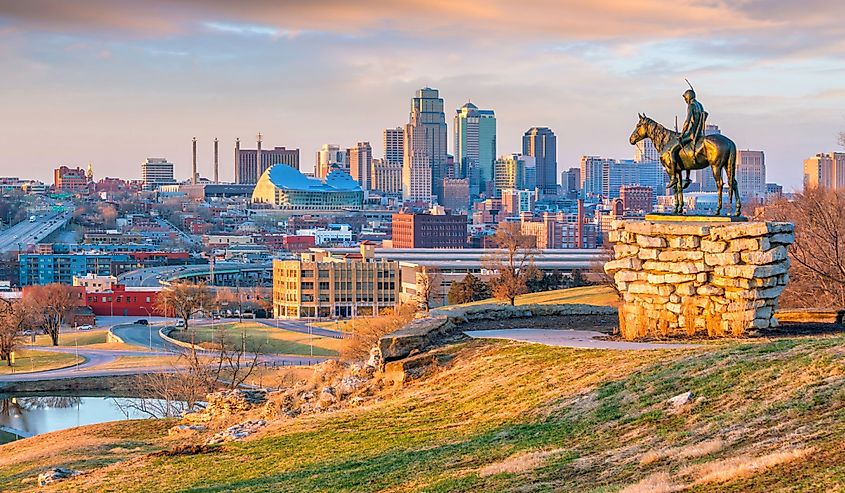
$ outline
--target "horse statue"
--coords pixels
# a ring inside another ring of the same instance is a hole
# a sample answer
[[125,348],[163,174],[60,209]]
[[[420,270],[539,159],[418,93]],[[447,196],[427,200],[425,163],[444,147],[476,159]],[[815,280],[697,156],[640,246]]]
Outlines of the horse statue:
[[675,205],[674,213],[683,214],[683,195],[684,181],[681,175],[685,171],[704,169],[709,166],[712,170],[718,191],[718,203],[716,215],[721,215],[722,205],[723,170],[725,171],[728,187],[728,202],[735,202],[735,215],[740,215],[741,204],[736,176],[736,144],[728,138],[720,134],[706,135],[693,150],[690,146],[683,146],[677,154],[673,151],[678,145],[680,134],[667,128],[648,117],[644,114],[640,114],[638,124],[628,140],[633,145],[646,138],[651,139],[660,156],[660,160],[670,177],[675,177],[674,193]]

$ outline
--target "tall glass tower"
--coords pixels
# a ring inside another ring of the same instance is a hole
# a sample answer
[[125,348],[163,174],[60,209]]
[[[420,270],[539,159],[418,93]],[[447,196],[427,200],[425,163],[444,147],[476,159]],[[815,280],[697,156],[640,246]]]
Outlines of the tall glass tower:
[[455,156],[456,178],[469,178],[470,195],[475,196],[487,191],[488,183],[492,184],[494,180],[494,171],[496,156],[496,118],[493,110],[480,110],[473,103],[469,102],[457,110],[454,120]]
[[540,193],[546,195],[556,195],[557,191],[556,137],[554,133],[551,129],[544,127],[531,127],[523,136],[523,155],[535,157],[537,178],[537,188]]

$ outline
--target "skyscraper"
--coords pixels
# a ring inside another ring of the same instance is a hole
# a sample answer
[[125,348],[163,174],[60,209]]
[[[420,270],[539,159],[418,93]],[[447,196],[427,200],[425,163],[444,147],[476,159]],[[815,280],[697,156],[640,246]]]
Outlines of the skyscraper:
[[392,194],[402,194],[402,166],[401,162],[391,162],[386,159],[377,159],[372,159],[372,169],[371,173],[372,185],[372,189],[383,193]]
[[447,131],[444,110],[444,103],[437,90],[426,87],[417,91],[412,103],[409,121],[404,130],[403,185],[403,195],[406,201],[430,202],[432,194],[441,197],[442,179],[445,175],[447,152]]
[[764,199],[766,196],[766,176],[765,157],[763,151],[745,150],[737,150],[736,163],[737,167],[736,174],[740,196],[749,198]]
[[551,129],[544,127],[532,127],[523,135],[523,154],[535,158],[537,173],[537,188],[540,194],[549,195],[555,195],[557,191],[556,137]]
[[534,190],[536,187],[536,175],[535,158],[514,153],[502,156],[495,161],[495,193],[496,197],[501,197],[502,191],[506,189],[529,190]]
[[620,198],[620,187],[628,185],[639,185],[649,187],[657,193],[665,187],[665,175],[662,166],[659,162],[649,162],[637,163],[632,160],[618,160],[594,156],[582,156],[580,173],[581,177],[583,196],[587,197]]
[[494,180],[494,165],[496,153],[496,118],[493,110],[481,110],[469,101],[458,110],[454,120],[455,158],[456,178],[469,178],[471,196],[476,196],[485,191],[488,183]]
[[404,153],[404,130],[401,126],[394,128],[388,128],[384,130],[384,158],[388,163],[397,164],[402,164]]
[[574,199],[578,197],[579,191],[581,188],[580,180],[581,172],[580,168],[575,167],[561,173],[561,186],[564,198],[570,199]]
[[324,144],[316,155],[315,172],[315,176],[321,179],[326,177],[333,167],[349,172],[349,164],[346,159],[347,155],[346,151],[341,149],[338,145],[330,144]]
[[647,138],[640,141],[636,144],[634,162],[654,162],[659,160],[658,152],[651,139]]
[[349,164],[350,174],[360,185],[362,189],[366,191],[372,189],[372,179],[371,175],[372,159],[372,149],[369,142],[358,142],[355,147],[347,149],[347,155],[349,159]]
[[810,188],[822,187],[837,190],[845,189],[845,153],[835,153],[821,153],[809,158],[804,161],[804,188]]

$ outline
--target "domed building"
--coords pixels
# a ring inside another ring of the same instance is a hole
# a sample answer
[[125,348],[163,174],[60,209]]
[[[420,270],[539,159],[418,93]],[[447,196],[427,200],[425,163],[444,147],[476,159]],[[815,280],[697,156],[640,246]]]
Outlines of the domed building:
[[358,182],[347,173],[340,170],[333,170],[322,180],[306,176],[296,169],[284,164],[276,164],[267,169],[258,180],[252,195],[252,202],[271,205],[283,210],[313,210],[317,211],[344,210],[361,210],[363,202],[364,193]]

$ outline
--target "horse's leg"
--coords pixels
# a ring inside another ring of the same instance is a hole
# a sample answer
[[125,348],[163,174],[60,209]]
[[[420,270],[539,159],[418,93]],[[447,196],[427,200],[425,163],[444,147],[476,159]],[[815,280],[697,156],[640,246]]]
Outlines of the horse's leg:
[[717,188],[718,196],[717,209],[715,215],[720,216],[723,204],[723,183],[722,168],[716,164],[711,165],[715,181]]
[[683,200],[683,174],[681,170],[676,173],[676,178],[677,182],[674,188],[675,194],[675,214],[683,214],[684,207]]

